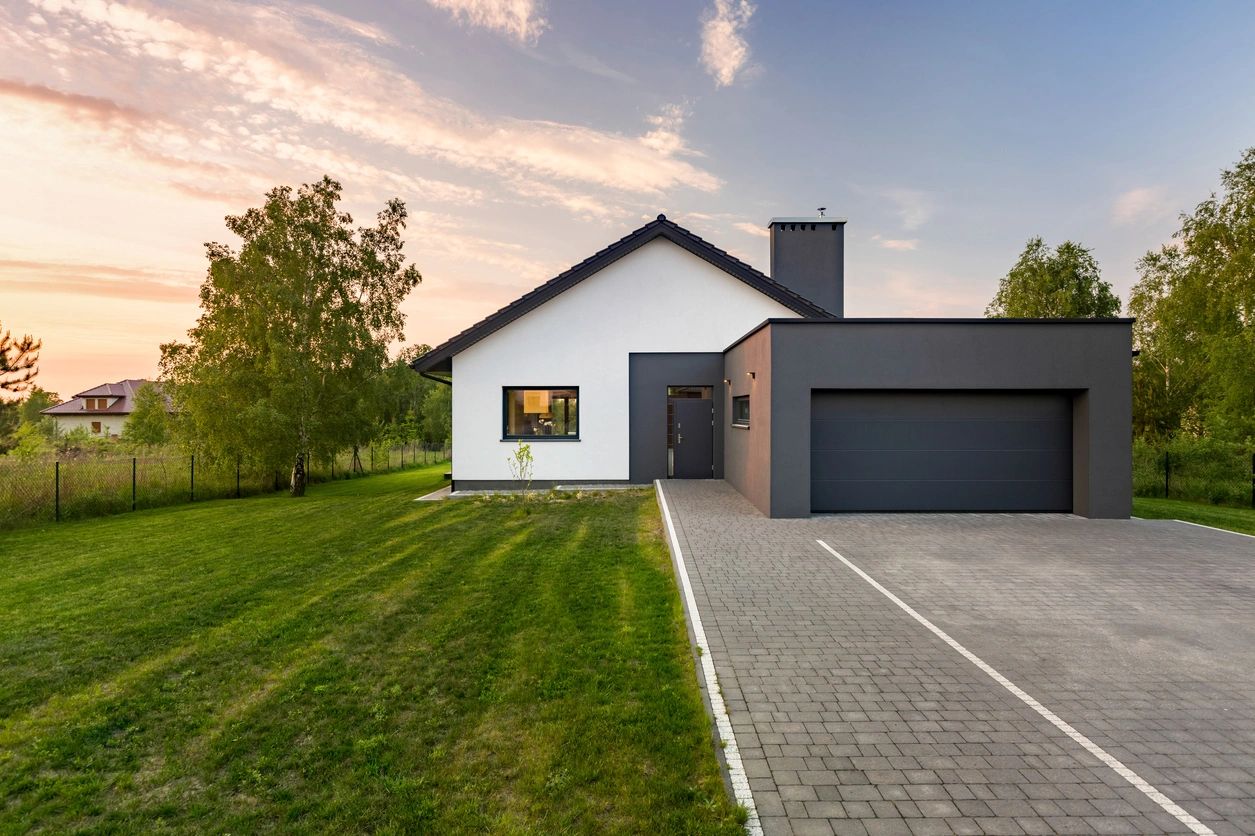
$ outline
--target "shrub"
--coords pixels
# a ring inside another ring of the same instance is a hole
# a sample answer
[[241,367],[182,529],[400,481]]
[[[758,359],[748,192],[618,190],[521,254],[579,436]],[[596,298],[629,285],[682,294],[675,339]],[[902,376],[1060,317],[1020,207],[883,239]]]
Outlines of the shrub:
[[1247,506],[1251,504],[1251,450],[1248,446],[1207,437],[1180,436],[1165,442],[1152,444],[1139,439],[1133,443],[1133,479],[1135,496],[1165,497],[1165,453],[1168,461],[1167,485],[1168,497],[1224,505]]

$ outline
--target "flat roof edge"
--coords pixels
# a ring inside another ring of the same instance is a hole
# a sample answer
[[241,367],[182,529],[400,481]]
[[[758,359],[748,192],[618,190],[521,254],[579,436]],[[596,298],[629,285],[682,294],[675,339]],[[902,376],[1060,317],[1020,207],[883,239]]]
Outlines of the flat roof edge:
[[863,325],[888,324],[937,325],[1125,325],[1133,325],[1135,318],[1124,317],[1106,318],[1012,318],[970,317],[938,318],[910,317],[816,318],[808,317],[789,318],[777,317],[764,320],[724,349],[724,354],[764,328],[773,325]]

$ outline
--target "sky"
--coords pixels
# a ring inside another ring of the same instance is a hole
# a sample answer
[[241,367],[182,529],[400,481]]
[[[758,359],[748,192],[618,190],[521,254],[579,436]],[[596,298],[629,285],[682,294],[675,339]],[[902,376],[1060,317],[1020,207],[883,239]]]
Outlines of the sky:
[[267,189],[332,177],[344,184],[345,207],[365,226],[392,196],[410,209],[406,251],[425,278],[405,303],[407,342],[436,344],[662,213],[766,272],[769,218],[813,214],[818,206],[847,219],[846,312],[849,316],[979,316],[1030,236],[1092,247],[1106,278],[1126,300],[1141,254],[1170,242],[1179,217],[1218,187],[1219,173],[1255,140],[1255,7],[1249,3],[888,2],[472,0],[163,3],[92,0],[0,0],[0,324],[43,340],[39,384],[66,397],[102,382],[156,375],[160,343],[182,339],[196,320],[206,241],[235,244],[222,219],[260,204]]

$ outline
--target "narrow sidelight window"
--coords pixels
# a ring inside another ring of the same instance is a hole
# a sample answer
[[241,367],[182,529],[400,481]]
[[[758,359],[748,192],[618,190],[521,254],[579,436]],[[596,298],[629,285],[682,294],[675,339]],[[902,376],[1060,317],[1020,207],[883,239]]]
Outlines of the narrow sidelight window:
[[750,408],[749,395],[733,397],[732,404],[732,423],[737,426],[743,426],[748,427],[750,422]]
[[542,388],[504,387],[503,392],[503,439],[546,440],[579,440],[578,387]]

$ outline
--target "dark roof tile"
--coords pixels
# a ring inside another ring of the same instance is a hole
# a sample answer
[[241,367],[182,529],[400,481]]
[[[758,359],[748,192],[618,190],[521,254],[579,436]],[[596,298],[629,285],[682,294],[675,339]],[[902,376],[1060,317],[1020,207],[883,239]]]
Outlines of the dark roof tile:
[[419,372],[450,371],[452,357],[621,258],[656,238],[665,238],[759,291],[804,317],[831,317],[831,313],[660,214],[657,218],[527,293],[518,299],[456,335],[411,364]]

